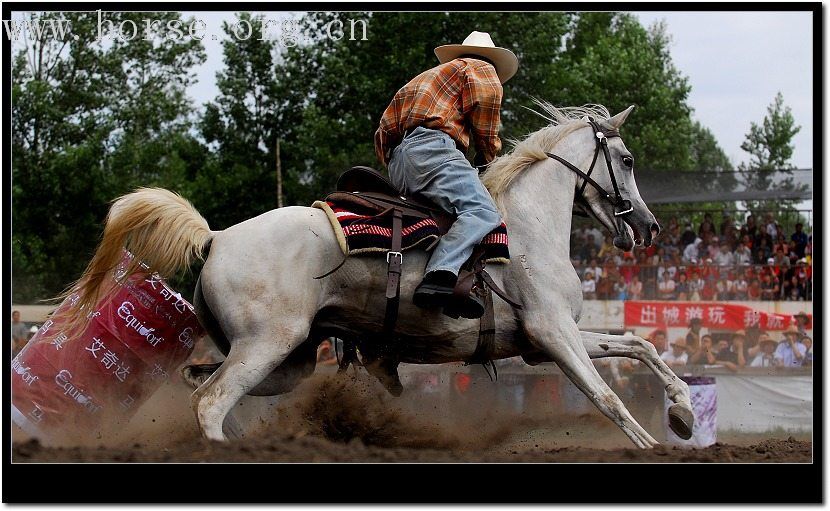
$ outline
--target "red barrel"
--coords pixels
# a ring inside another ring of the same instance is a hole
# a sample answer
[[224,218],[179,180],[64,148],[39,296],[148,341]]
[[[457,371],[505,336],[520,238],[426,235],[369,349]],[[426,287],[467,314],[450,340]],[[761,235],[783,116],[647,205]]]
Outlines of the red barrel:
[[169,287],[157,274],[135,273],[120,285],[116,284],[115,275],[122,275],[133,256],[126,251],[125,256],[112,276],[111,283],[116,289],[101,300],[86,327],[79,335],[70,335],[58,313],[71,305],[79,297],[72,295],[65,300],[12,361],[12,417],[15,423],[30,434],[44,438],[64,437],[69,431],[73,437],[100,432],[110,422],[129,419],[137,410],[189,356],[197,339],[204,334],[190,303]]

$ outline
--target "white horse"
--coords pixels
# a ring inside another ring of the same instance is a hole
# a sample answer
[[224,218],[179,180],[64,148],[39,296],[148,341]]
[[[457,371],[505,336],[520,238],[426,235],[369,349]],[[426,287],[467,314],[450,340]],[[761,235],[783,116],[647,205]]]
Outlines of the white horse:
[[[325,212],[311,207],[287,207],[270,211],[221,231],[213,231],[188,201],[164,189],[141,189],[117,199],[108,214],[103,240],[78,287],[82,295],[77,307],[88,307],[96,301],[103,278],[118,262],[123,245],[164,277],[190,265],[192,258],[208,253],[193,300],[198,316],[227,357],[193,393],[191,401],[202,435],[211,440],[226,440],[222,421],[244,394],[273,395],[287,392],[314,369],[316,346],[328,336],[358,340],[360,352],[369,352],[382,331],[385,306],[386,258],[374,256],[350,256],[339,270],[324,279],[314,279],[340,264],[343,256]],[[674,404],[669,410],[670,425],[680,436],[690,437],[693,420],[688,387],[661,361],[652,345],[640,337],[581,333],[577,325],[582,309],[581,283],[568,257],[572,212],[576,196],[581,193],[584,207],[615,237],[615,246],[629,251],[635,243],[649,245],[659,229],[654,216],[642,201],[634,179],[632,157],[619,137],[607,139],[610,169],[604,157],[595,158],[596,134],[586,116],[591,114],[606,131],[619,130],[634,106],[610,118],[605,107],[560,108],[542,104],[550,124],[518,143],[512,152],[495,160],[482,177],[509,227],[511,264],[487,266],[494,281],[523,306],[519,311],[495,297],[497,336],[493,359],[522,356],[530,363],[554,360],[571,381],[640,448],[650,448],[658,443],[640,426],[597,372],[590,358],[630,357],[639,359],[657,374]],[[453,318],[414,306],[411,297],[422,276],[429,255],[420,249],[405,252],[397,327],[400,362],[430,364],[468,360],[477,348],[479,321]],[[615,172],[618,195],[630,200],[631,212],[615,215],[615,205],[592,186],[579,191],[585,179],[545,153],[552,152],[584,171],[597,159],[592,177],[604,190],[611,190],[611,171]]]

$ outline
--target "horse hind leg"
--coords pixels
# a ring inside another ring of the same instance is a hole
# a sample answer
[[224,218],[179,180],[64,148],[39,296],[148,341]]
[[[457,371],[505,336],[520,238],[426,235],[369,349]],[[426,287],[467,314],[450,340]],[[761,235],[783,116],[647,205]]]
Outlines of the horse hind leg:
[[[247,393],[251,396],[277,396],[291,391],[305,378],[312,374],[316,365],[316,348],[319,343],[309,339],[294,351],[261,382]],[[209,377],[219,369],[223,362],[209,364],[201,364],[184,366],[181,370],[182,379],[195,390],[205,383]]]
[[658,443],[631,415],[619,398],[602,378],[591,362],[583,345],[577,325],[571,321],[572,325],[546,326],[538,324],[528,331],[529,339],[552,358],[566,375],[595,405],[605,415],[621,428],[634,444],[643,449],[654,447]]
[[218,369],[191,395],[191,406],[195,414],[199,428],[205,438],[217,441],[227,441],[222,429],[226,416],[242,397],[257,386],[288,357],[294,347],[299,346],[305,338],[304,334],[287,341],[278,341],[270,336],[266,338],[248,337],[235,339],[227,358]]

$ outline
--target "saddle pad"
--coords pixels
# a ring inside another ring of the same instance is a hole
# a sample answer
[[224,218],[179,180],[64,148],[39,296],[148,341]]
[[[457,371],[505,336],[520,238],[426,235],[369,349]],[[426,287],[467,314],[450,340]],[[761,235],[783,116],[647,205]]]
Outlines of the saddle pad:
[[[375,252],[384,253],[390,250],[392,233],[392,215],[377,217],[345,209],[333,201],[315,201],[311,206],[325,211],[334,231],[344,255],[350,255]],[[432,218],[422,219],[404,216],[402,223],[402,251],[417,247],[430,251],[441,236],[437,224]],[[506,225],[502,224],[485,236],[481,243],[485,250],[485,262],[490,263],[509,263],[508,239]]]

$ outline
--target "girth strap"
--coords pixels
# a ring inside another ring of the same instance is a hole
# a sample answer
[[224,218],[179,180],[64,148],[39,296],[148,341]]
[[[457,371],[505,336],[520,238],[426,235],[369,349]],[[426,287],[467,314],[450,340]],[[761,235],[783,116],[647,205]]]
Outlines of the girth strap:
[[488,287],[494,291],[500,298],[513,307],[521,311],[523,307],[515,301],[510,298],[505,291],[500,288],[494,281],[490,275],[483,268],[480,273],[482,278]]
[[387,273],[387,285],[385,294],[387,302],[383,328],[384,334],[388,337],[393,336],[398,313],[400,294],[400,280],[402,268],[402,255],[401,251],[402,239],[402,211],[397,208],[392,208],[392,235],[390,251],[386,253],[388,266]]

